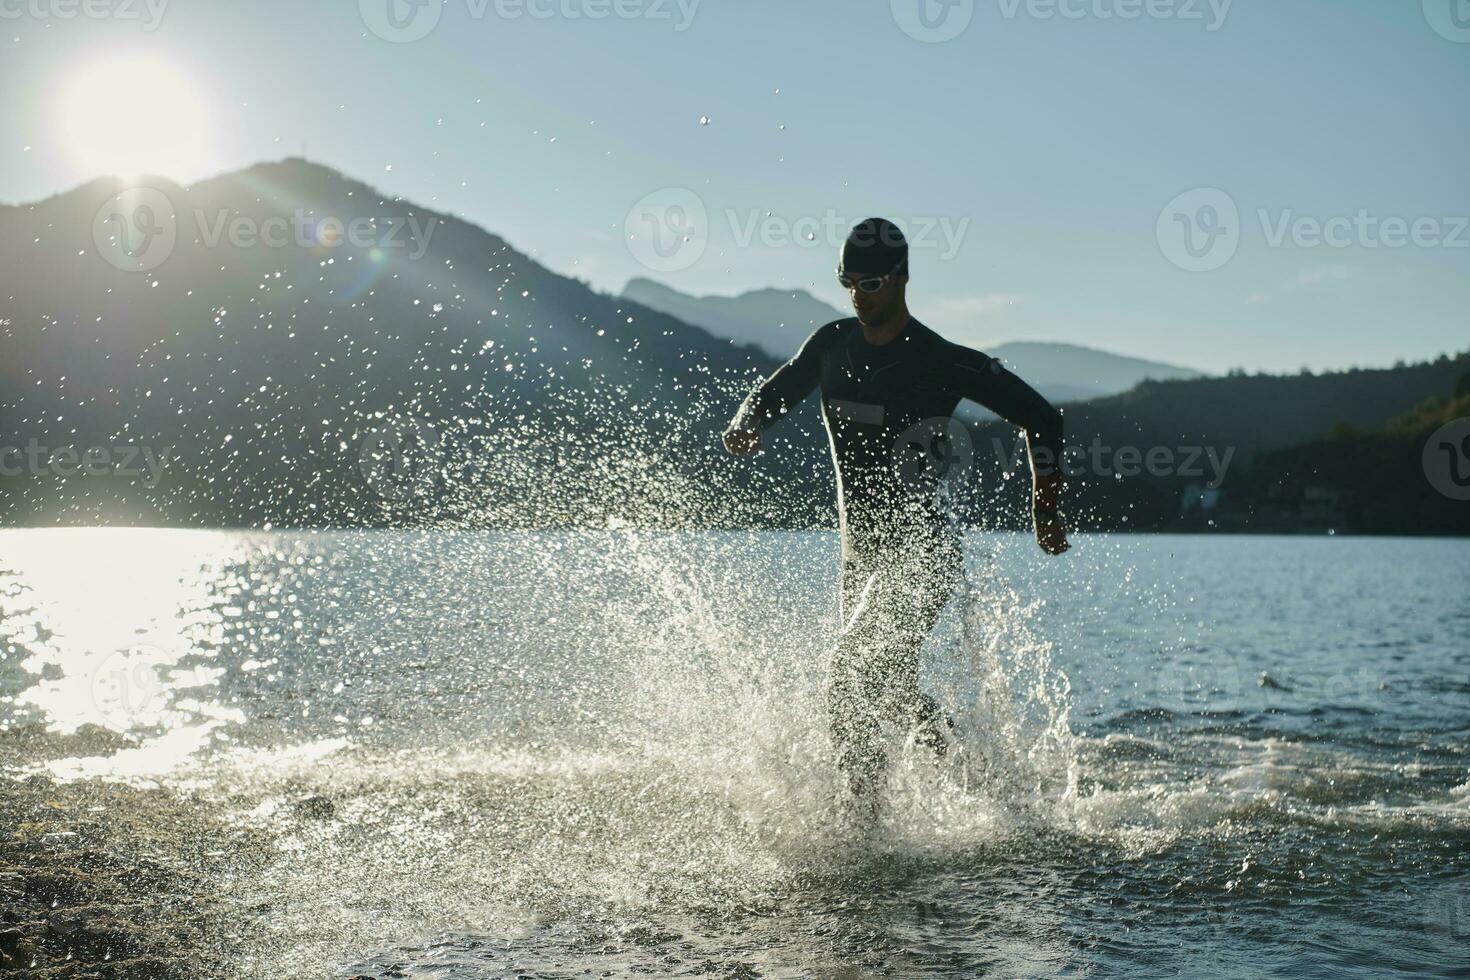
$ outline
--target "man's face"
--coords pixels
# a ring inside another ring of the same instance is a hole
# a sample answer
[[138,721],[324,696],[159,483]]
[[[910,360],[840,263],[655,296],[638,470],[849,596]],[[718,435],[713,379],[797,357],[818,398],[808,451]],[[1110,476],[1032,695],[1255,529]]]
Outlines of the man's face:
[[860,323],[866,326],[880,325],[897,313],[902,303],[907,276],[882,276],[882,286],[875,292],[864,292],[857,284],[866,278],[870,279],[875,277],[854,276],[848,289],[849,297]]

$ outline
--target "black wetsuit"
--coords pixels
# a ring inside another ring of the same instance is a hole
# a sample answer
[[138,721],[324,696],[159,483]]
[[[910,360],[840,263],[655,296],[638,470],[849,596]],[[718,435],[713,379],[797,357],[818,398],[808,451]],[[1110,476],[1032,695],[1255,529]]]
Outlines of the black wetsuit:
[[923,736],[939,743],[937,706],[918,691],[918,651],[963,576],[960,543],[939,503],[937,487],[944,463],[963,465],[970,449],[966,432],[951,419],[962,398],[972,400],[1025,430],[1032,453],[1038,475],[1054,473],[1062,451],[1062,416],[1042,396],[986,354],[949,342],[914,319],[893,342],[878,347],[868,343],[856,318],[832,322],[813,333],[798,353],[748,398],[733,423],[740,428],[769,429],[817,388],[837,470],[842,554],[841,598],[842,636],[834,655],[827,702],[840,763],[855,781],[867,780],[881,770],[880,725],[883,718],[920,725]]

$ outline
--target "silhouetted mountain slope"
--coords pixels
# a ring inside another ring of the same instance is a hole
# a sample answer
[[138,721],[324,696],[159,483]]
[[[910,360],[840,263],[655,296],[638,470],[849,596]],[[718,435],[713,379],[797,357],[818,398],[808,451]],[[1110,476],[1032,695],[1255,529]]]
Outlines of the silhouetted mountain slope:
[[1058,403],[1098,398],[1125,392],[1146,381],[1189,380],[1206,376],[1199,371],[1167,364],[1111,353],[1077,345],[1042,342],[1019,341],[1004,343],[988,349],[988,353],[1003,360],[1009,368]]
[[732,297],[715,296],[693,297],[648,279],[632,279],[621,294],[624,298],[698,326],[718,337],[728,338],[739,344],[754,345],[772,357],[782,360],[792,357],[803,341],[817,328],[846,315],[802,290],[761,289]]
[[654,480],[650,469],[746,484],[760,480],[718,454],[716,436],[752,377],[768,371],[774,362],[665,315],[607,296],[546,270],[480,227],[381,194],[322,166],[289,159],[204,181],[188,189],[152,180],[153,191],[108,203],[124,186],[104,179],[40,203],[0,211],[0,266],[6,270],[0,331],[0,446],[147,447],[174,460],[156,491],[115,475],[59,478],[53,466],[33,466],[0,484],[0,519],[252,524],[416,523],[426,521],[597,521],[607,509],[679,517],[739,497],[735,493],[680,500],[678,480]]
[[[1077,461],[1069,490],[1073,511],[1090,526],[1121,529],[1208,526],[1215,517],[1230,513],[1232,530],[1287,530],[1302,526],[1302,517],[1263,516],[1263,510],[1230,505],[1236,499],[1264,499],[1264,486],[1292,455],[1318,453],[1306,445],[1350,429],[1379,430],[1395,417],[1416,409],[1431,393],[1450,391],[1470,366],[1470,352],[1428,363],[1317,375],[1278,376],[1256,375],[1144,384],[1126,394],[1066,408],[1066,441]],[[1428,487],[1420,460],[1421,445],[1396,448],[1386,480],[1403,491],[1398,506],[1410,515]],[[1015,436],[1007,426],[992,422],[976,428],[976,447],[982,473],[1003,470],[997,454],[1013,451]],[[1194,492],[1210,488],[1220,470],[1221,514],[1181,513]],[[1406,533],[1416,526],[1412,518],[1390,527],[1376,520],[1356,527],[1339,520],[1338,529]],[[1162,475],[1148,473],[1148,453],[1171,460]],[[1000,496],[1012,512],[1020,506],[1019,489],[1007,488]],[[1378,465],[1347,453],[1340,462],[1350,468]],[[1118,478],[1120,449],[1130,453],[1130,473]],[[1445,533],[1443,520],[1419,526],[1419,530]]]
[[[598,526],[614,519],[664,525],[832,525],[833,480],[814,398],[800,407],[755,460],[731,460],[718,447],[718,435],[749,388],[776,365],[774,358],[627,299],[605,296],[542,267],[484,229],[379,193],[322,166],[286,159],[181,188],[161,181],[145,192],[105,179],[38,203],[0,209],[0,523],[159,523],[185,525]],[[1249,472],[1269,483],[1274,451],[1298,447],[1305,460],[1343,422],[1371,432],[1453,386],[1470,357],[1393,369],[1298,377],[1241,376],[1160,382],[1067,409],[1068,444],[1213,449],[1229,458],[1220,514],[1251,521]],[[1086,468],[1072,482],[1068,508],[1086,528],[1206,527],[1217,497],[1185,514],[1203,478],[1182,473],[1122,479]],[[1001,478],[1018,469],[1011,427],[992,422],[975,429],[969,516],[987,526],[1018,526],[1025,522],[1027,480]],[[1299,513],[1273,519],[1273,530],[1314,519]],[[1403,488],[1414,474],[1395,470],[1389,482]],[[1402,445],[1383,458],[1406,468]]]
[[1359,369],[1315,375],[1236,375],[1179,382],[1147,382],[1124,394],[1069,408],[1069,430],[1079,437],[1095,433],[1149,443],[1177,444],[1182,440],[1234,446],[1243,453],[1286,447],[1326,433],[1342,423],[1368,428],[1380,426],[1393,416],[1408,411],[1434,392],[1448,391],[1464,368],[1466,354],[1456,358],[1386,369]]
[[[1303,445],[1270,452],[1234,482],[1219,508],[1222,520],[1262,530],[1332,529],[1387,534],[1470,534],[1470,502],[1463,498],[1470,489],[1470,373],[1462,374],[1449,396],[1434,396],[1382,426],[1367,431],[1345,424]],[[1435,480],[1459,485],[1460,498],[1448,496]],[[1433,479],[1426,458],[1445,467],[1436,466]],[[1447,431],[1444,427],[1463,420]]]

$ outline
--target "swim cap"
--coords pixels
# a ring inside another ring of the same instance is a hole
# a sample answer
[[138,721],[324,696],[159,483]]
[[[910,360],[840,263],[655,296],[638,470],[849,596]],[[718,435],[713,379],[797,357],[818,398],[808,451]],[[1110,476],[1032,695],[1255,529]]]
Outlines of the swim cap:
[[838,271],[839,275],[869,275],[908,274],[908,244],[901,230],[894,223],[882,218],[869,218],[854,227],[843,246]]

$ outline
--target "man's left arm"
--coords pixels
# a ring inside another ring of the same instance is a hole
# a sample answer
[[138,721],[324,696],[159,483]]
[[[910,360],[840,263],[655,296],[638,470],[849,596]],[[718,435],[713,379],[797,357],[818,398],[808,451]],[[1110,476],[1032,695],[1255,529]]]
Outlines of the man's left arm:
[[951,363],[956,388],[962,396],[981,405],[1025,432],[1033,483],[1033,513],[1038,544],[1049,554],[1058,555],[1069,549],[1065,527],[1059,508],[1063,482],[1062,462],[1064,425],[1062,414],[1031,386],[1006,369],[999,361],[977,351],[955,345],[955,356]]

